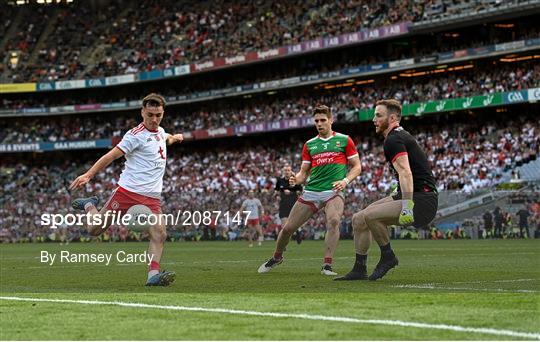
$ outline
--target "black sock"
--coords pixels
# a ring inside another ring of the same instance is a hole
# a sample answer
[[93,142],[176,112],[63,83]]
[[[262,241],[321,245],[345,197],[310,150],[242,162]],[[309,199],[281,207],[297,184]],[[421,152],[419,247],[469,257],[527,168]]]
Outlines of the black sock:
[[388,245],[380,246],[381,254],[381,258],[385,259],[394,257],[394,253],[391,247],[390,243],[386,244]]
[[356,260],[353,269],[355,271],[363,271],[366,269],[367,261],[367,255],[356,254]]

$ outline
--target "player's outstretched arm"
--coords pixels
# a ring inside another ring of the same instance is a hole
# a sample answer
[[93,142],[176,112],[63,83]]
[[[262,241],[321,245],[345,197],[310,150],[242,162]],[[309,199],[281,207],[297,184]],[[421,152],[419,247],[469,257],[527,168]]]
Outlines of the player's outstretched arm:
[[99,172],[105,168],[109,165],[115,160],[123,156],[123,152],[118,148],[114,147],[114,148],[104,155],[84,174],[76,178],[69,186],[69,190],[75,189],[87,183]]
[[179,143],[183,141],[184,139],[182,134],[173,134],[175,135],[168,134],[166,141],[167,145],[170,145],[175,143]]
[[310,171],[311,167],[311,163],[309,162],[302,162],[301,168],[299,172],[289,178],[289,184],[292,186],[303,184],[306,180]]

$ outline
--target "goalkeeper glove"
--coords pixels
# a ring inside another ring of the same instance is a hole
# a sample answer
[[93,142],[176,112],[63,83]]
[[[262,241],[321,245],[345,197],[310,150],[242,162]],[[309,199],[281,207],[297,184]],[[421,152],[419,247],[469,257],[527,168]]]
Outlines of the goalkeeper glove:
[[398,221],[400,225],[409,225],[413,223],[414,221],[414,216],[413,212],[414,204],[413,200],[408,199],[406,200],[402,200],[402,208],[401,212],[399,216],[399,221]]

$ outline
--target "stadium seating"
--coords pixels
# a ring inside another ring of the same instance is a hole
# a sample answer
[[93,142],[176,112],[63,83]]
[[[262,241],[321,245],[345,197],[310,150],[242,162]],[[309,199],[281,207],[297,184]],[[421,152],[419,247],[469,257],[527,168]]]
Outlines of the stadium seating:
[[[387,1],[380,0],[368,2],[338,0],[322,4],[316,0],[304,1],[300,4],[282,0],[253,5],[249,1],[231,2],[223,0],[216,2],[204,1],[190,4],[168,0],[158,1],[146,1],[141,7],[129,2],[122,9],[114,1],[101,11],[89,11],[83,2],[62,6],[38,7],[40,14],[27,17],[36,18],[35,22],[19,19],[34,10],[29,5],[9,15],[14,10],[5,4],[1,6],[6,18],[13,16],[19,21],[17,32],[4,47],[5,51],[21,51],[21,60],[15,72],[5,71],[1,78],[15,82],[20,82],[99,77],[159,69],[217,57],[234,56],[242,53],[288,45],[324,36],[332,36],[367,28],[378,27],[398,22],[419,22],[463,13],[468,15],[490,6],[491,1],[485,0],[462,3],[451,1]],[[506,3],[515,4],[521,1],[513,0]]]
[[[274,100],[265,97],[247,101],[238,101],[224,109],[219,102],[203,103],[188,113],[174,107],[167,109],[168,114],[164,124],[169,129],[179,130],[184,132],[199,129],[213,129],[236,124],[277,120],[309,115],[310,108],[317,103],[330,104],[337,118],[350,111],[372,108],[377,100],[383,98],[396,98],[404,104],[418,102],[478,95],[540,87],[540,66],[533,62],[510,64],[494,69],[487,67],[450,74],[445,77],[430,77],[419,83],[417,78],[397,80],[396,81],[383,79],[369,86],[345,88],[340,91],[327,92],[321,91],[303,92]],[[0,143],[23,143],[41,141],[56,141],[107,138],[118,135],[137,124],[134,117],[119,116],[114,120],[98,118],[89,121],[85,115],[74,117],[65,117],[45,123],[40,119],[29,119],[1,121]],[[2,103],[7,106],[21,105],[5,98]]]

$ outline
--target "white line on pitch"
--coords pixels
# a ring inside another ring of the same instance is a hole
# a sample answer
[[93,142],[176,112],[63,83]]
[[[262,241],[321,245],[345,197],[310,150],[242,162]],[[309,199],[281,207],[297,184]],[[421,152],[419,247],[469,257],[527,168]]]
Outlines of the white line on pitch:
[[401,288],[423,289],[446,290],[457,290],[470,291],[493,292],[501,292],[524,293],[535,293],[540,292],[535,290],[526,290],[520,289],[512,290],[508,289],[492,288],[485,288],[485,289],[466,287],[453,287],[437,286],[434,284],[420,284],[416,285],[412,284],[404,284],[400,285],[393,285],[390,287]]
[[504,279],[502,280],[488,280],[470,281],[450,282],[446,283],[442,283],[440,282],[436,283],[432,283],[433,285],[458,284],[474,284],[495,283],[504,283],[523,282],[527,282],[536,281],[540,280],[540,279]]
[[279,318],[293,318],[318,321],[330,321],[347,323],[370,324],[409,327],[423,329],[431,329],[484,334],[528,338],[540,340],[540,333],[523,332],[504,329],[465,327],[456,325],[436,324],[395,320],[361,319],[348,317],[330,316],[303,314],[265,312],[216,308],[193,307],[136,303],[112,301],[79,300],[39,298],[17,297],[7,297],[1,296],[0,300],[22,301],[35,302],[45,302],[75,304],[98,305],[109,305],[113,306],[158,309],[177,311],[204,312],[242,315],[272,317]]

